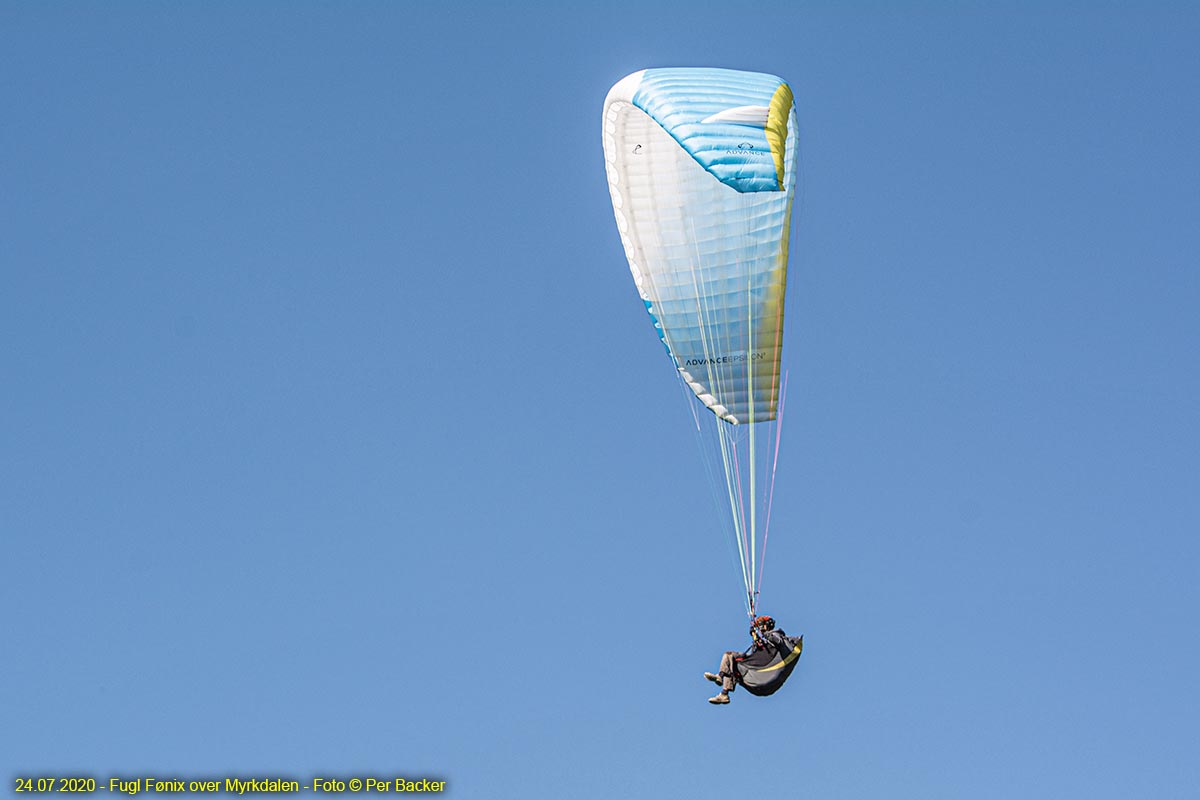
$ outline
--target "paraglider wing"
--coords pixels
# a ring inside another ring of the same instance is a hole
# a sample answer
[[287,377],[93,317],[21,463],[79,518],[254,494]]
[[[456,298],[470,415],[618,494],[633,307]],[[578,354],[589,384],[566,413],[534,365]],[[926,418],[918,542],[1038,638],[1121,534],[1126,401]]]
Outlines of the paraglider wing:
[[681,381],[714,417],[692,409],[721,517],[736,544],[749,616],[754,617],[771,506],[785,384],[781,360],[789,233],[796,170],[797,126],[792,90],[774,75],[712,68],[643,69],[615,83],[605,100],[602,123],[607,176],[615,218],[636,289]]
[[795,157],[795,117],[791,88],[776,76],[720,69],[645,69],[618,82],[607,95],[604,113],[604,147],[614,212],[634,280],[657,331],[681,376],[704,405],[725,421],[736,424],[774,419],[779,395],[780,357],[789,224],[793,192]]

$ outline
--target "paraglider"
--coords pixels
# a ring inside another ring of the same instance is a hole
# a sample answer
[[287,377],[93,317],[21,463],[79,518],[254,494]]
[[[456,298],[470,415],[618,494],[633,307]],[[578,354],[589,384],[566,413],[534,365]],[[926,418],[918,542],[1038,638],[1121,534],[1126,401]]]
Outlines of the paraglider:
[[[786,82],[772,75],[715,68],[669,68],[637,71],[613,85],[603,105],[603,141],[607,176],[614,214],[633,281],[680,381],[718,497],[718,514],[734,543],[747,615],[754,621],[760,593],[786,393],[786,377],[781,358],[790,225],[796,171],[797,125],[792,91]],[[790,675],[800,648],[782,644],[755,648],[789,662],[770,671],[772,680]],[[726,670],[751,691],[756,678]]]
[[788,637],[782,629],[777,628],[774,619],[768,616],[758,616],[753,622],[750,629],[752,644],[745,652],[727,651],[722,657],[718,673],[705,672],[704,677],[722,688],[716,696],[708,699],[714,705],[729,704],[729,694],[734,691],[737,685],[741,685],[756,696],[768,696],[776,692],[789,677],[803,649],[803,637]]

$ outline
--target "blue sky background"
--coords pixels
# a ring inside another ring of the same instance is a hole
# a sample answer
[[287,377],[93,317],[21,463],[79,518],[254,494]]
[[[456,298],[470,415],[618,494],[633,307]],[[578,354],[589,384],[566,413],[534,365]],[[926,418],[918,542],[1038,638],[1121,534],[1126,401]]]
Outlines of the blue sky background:
[[[1200,11],[1188,3],[820,3],[766,6],[722,3],[476,4],[402,3],[5,3],[0,6],[0,562],[0,759],[9,792],[17,774],[442,776],[452,797],[715,798],[750,789],[813,798],[1191,798],[1200,784],[1200,433],[1200,154]],[[794,228],[786,336],[790,391],[762,608],[807,637],[805,658],[781,694],[713,709],[701,672],[746,638],[738,575],[716,522],[674,378],[631,282],[609,206],[600,141],[600,107],[609,85],[639,67],[706,65],[775,72],[793,85],[801,121],[803,167]]]

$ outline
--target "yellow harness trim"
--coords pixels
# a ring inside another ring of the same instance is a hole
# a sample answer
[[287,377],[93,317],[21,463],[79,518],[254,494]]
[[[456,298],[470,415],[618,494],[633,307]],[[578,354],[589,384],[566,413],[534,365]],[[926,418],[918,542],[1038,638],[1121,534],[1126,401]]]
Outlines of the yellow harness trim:
[[802,642],[796,645],[788,656],[784,658],[781,662],[772,666],[764,668],[760,670],[754,670],[755,672],[760,673],[778,670],[797,659],[801,655],[802,649]]

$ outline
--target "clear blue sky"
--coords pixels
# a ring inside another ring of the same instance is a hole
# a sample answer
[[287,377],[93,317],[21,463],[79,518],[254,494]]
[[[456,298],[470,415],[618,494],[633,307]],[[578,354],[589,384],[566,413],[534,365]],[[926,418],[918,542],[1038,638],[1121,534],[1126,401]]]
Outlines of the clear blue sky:
[[[455,798],[717,798],[748,789],[809,798],[1193,798],[1200,783],[1200,313],[1200,13],[1192,3],[602,3],[39,3],[0,4],[0,677],[0,762],[6,782],[22,774],[396,774],[443,777]],[[610,210],[600,142],[600,107],[610,84],[639,67],[718,66],[778,73],[794,87],[803,136],[784,350],[791,383],[762,606],[808,646],[783,692],[712,708],[701,672],[746,640],[739,579],[715,519],[671,370],[632,285]]]

